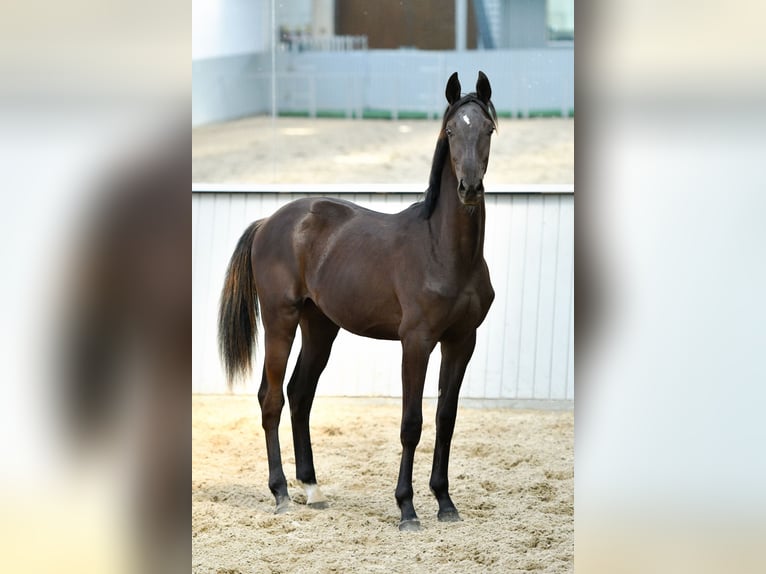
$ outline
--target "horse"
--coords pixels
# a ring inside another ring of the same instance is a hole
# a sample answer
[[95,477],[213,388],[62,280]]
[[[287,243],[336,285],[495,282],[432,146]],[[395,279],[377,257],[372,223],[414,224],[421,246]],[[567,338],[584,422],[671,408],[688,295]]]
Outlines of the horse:
[[400,432],[402,454],[395,496],[401,515],[399,529],[407,532],[421,529],[413,501],[412,475],[415,451],[421,437],[423,389],[429,357],[438,342],[441,352],[434,456],[429,486],[438,503],[438,521],[462,520],[449,494],[448,464],[461,384],[476,343],[476,334],[495,297],[483,251],[485,232],[484,176],[487,168],[492,133],[497,130],[497,116],[491,100],[491,86],[485,73],[479,72],[475,92],[462,96],[457,72],[451,75],[444,90],[448,104],[443,117],[424,200],[396,214],[379,213],[340,199],[302,198],[286,204],[269,217],[252,222],[239,239],[229,263],[221,295],[218,322],[219,349],[229,384],[250,375],[259,319],[264,328],[265,360],[258,395],[266,441],[269,471],[268,486],[276,501],[276,514],[287,511],[291,502],[282,466],[278,427],[285,400],[282,391],[286,365],[298,326],[301,334],[301,349],[287,387],[298,484],[305,489],[308,507],[325,508],[328,504],[316,481],[309,427],[309,418],[319,377],[325,367],[339,328],[369,338],[402,342],[402,414]]

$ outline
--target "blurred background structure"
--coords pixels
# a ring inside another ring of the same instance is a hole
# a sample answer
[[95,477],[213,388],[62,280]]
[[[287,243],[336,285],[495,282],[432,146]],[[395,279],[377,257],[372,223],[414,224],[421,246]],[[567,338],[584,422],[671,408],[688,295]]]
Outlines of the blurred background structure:
[[464,77],[475,76],[478,65],[493,80],[496,107],[501,116],[571,116],[574,112],[574,0],[402,0],[281,0],[194,0],[193,5],[193,126],[259,114],[369,118],[439,118],[443,110],[443,81],[455,69]]

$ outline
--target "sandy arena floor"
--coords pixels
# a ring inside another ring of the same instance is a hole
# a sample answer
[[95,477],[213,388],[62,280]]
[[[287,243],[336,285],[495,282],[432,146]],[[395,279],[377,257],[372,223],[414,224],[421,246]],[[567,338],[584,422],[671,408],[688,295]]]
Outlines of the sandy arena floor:
[[[426,187],[435,144],[440,127],[440,120],[419,120],[405,121],[281,118],[273,121],[268,117],[254,117],[202,126],[192,130],[192,179],[196,183],[422,183]],[[566,184],[574,182],[574,118],[501,119],[498,132],[494,135],[486,181],[489,190],[493,183],[511,184],[538,183]]]
[[254,396],[193,396],[192,403],[193,490],[192,499],[192,568],[195,573],[231,574],[262,573],[403,572],[530,572],[561,573],[573,571],[573,412],[461,408],[458,415],[450,466],[451,494],[464,520],[459,523],[439,523],[436,519],[437,503],[428,490],[434,435],[434,404],[424,404],[424,433],[416,455],[414,474],[415,502],[423,528],[419,533],[400,533],[397,528],[399,515],[393,495],[400,457],[399,430],[400,406],[395,402],[358,399],[318,398],[312,414],[312,435],[318,479],[331,505],[327,510],[312,510],[305,506],[305,497],[294,481],[294,461],[287,409],[283,414],[280,432],[285,471],[294,503],[289,514],[273,515],[273,499],[267,487],[267,463],[257,400]]

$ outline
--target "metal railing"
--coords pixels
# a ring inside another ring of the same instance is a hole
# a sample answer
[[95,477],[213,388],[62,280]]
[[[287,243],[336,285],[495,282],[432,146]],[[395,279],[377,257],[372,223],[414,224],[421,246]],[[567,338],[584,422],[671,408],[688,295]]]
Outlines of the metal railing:
[[314,35],[292,32],[284,32],[280,34],[280,45],[281,51],[286,52],[298,53],[307,52],[340,52],[368,50],[368,40],[367,36],[353,36],[349,35],[337,36],[312,36]]

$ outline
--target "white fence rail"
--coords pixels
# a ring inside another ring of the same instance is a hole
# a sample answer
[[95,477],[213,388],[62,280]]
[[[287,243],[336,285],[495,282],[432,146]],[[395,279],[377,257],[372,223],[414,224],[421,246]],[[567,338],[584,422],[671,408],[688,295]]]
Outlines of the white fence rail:
[[[574,399],[573,360],[574,195],[572,185],[546,186],[498,186],[488,192],[485,252],[497,297],[484,324],[479,329],[477,346],[465,378],[461,398],[502,400],[510,404],[567,404]],[[217,353],[216,334],[217,305],[225,269],[239,236],[251,221],[269,215],[286,202],[311,194],[339,196],[379,211],[396,212],[419,199],[420,187],[403,185],[343,186],[304,185],[232,186],[195,185],[192,190],[193,244],[193,392],[221,393],[227,390]],[[400,343],[365,339],[342,331],[333,347],[333,354],[319,384],[318,395],[401,397]],[[436,349],[431,357],[424,396],[436,397],[440,353]],[[257,392],[263,355],[260,347],[256,353],[257,374],[241,389],[245,392]],[[288,372],[292,369],[299,345],[297,339]]]

